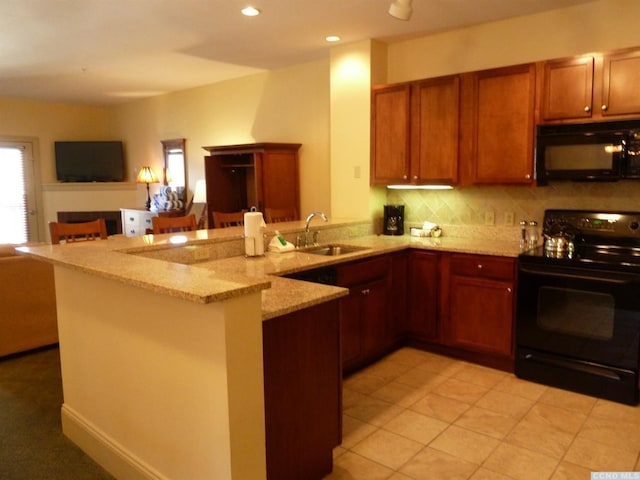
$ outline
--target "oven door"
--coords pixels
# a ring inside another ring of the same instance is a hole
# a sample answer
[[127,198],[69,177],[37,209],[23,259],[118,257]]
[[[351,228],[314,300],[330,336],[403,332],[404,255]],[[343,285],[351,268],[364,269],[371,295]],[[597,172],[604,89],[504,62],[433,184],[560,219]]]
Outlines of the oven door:
[[583,268],[561,267],[550,265],[529,265],[521,263],[519,269],[518,294],[516,321],[516,374],[522,377],[605,397],[601,390],[628,390],[629,399],[611,398],[629,403],[637,402],[640,337],[640,275]]

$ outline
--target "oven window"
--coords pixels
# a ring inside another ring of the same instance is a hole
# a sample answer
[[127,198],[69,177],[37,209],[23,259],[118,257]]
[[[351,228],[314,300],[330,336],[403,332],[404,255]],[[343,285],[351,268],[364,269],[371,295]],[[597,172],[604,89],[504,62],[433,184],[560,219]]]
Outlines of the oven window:
[[539,289],[538,300],[538,313],[537,322],[539,327],[545,330],[565,334],[599,340],[611,340],[613,336],[615,301],[612,295],[588,291],[544,286]]

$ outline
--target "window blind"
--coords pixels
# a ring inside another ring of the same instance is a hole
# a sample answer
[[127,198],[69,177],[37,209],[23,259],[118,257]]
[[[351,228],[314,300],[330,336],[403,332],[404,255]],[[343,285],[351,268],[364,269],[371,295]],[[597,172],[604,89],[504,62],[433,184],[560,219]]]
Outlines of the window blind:
[[0,147],[0,171],[3,187],[3,193],[0,198],[0,243],[22,243],[28,241],[28,213],[26,189],[24,148],[16,147]]

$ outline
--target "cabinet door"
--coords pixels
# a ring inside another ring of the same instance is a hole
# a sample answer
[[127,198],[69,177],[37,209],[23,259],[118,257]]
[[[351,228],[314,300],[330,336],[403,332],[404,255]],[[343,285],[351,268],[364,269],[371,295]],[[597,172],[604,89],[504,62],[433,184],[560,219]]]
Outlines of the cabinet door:
[[417,82],[413,87],[411,126],[412,126],[411,173],[410,179],[412,183],[433,183],[456,184],[458,179],[458,164],[460,84],[460,79],[456,75]]
[[434,340],[438,338],[438,273],[439,254],[427,252],[411,252],[409,264],[409,323],[408,328],[410,335],[416,338],[426,340]]
[[533,178],[533,154],[535,119],[535,64],[522,65],[473,73],[473,127],[472,182],[476,184],[501,183],[509,183],[530,184]]
[[356,290],[362,299],[362,307],[361,311],[362,317],[362,338],[362,353],[367,357],[372,358],[381,353],[389,346],[391,339],[390,332],[388,326],[388,290],[387,279],[383,278],[374,282],[359,286]]
[[448,330],[448,344],[476,351],[508,356],[512,354],[513,293],[512,283],[508,282],[491,280],[483,278],[452,275],[450,283],[450,310]]
[[383,255],[360,261],[352,262],[337,266],[337,284],[350,289],[349,295],[340,300],[340,318],[341,326],[343,369],[348,370],[363,365],[374,359],[392,343],[392,338],[389,328],[389,305],[388,298],[389,286],[390,256]]
[[267,151],[256,155],[256,182],[257,194],[256,207],[263,212],[265,208],[290,208],[300,212],[298,158],[297,151]]
[[384,351],[391,344],[391,337],[388,326],[388,294],[386,277],[373,282],[352,287],[348,297],[340,299],[340,312],[343,368],[348,369],[355,365],[368,362]]
[[410,84],[405,84],[375,89],[372,92],[371,159],[371,185],[386,185],[390,183],[405,183],[409,181],[410,141]]
[[635,114],[640,113],[640,78],[640,51],[629,51],[605,56],[603,63],[602,96],[601,114],[605,116]]
[[408,332],[408,288],[408,276],[409,252],[404,251],[393,254],[391,260],[391,274],[389,282],[390,293],[389,294],[389,325],[392,340],[397,342],[405,337]]
[[542,99],[542,120],[579,119],[592,117],[593,92],[594,58],[591,56],[578,58],[554,60],[544,62]]
[[341,342],[342,365],[346,370],[351,365],[357,362],[361,356],[361,305],[362,301],[359,294],[355,290],[350,292],[349,296],[340,299],[340,320]]

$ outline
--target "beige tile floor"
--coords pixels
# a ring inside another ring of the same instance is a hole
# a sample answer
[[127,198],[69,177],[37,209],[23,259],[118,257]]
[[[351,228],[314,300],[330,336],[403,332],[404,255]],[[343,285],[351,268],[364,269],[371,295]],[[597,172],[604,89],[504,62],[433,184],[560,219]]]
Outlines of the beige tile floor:
[[489,479],[538,480],[590,479],[590,471],[608,471],[627,472],[640,470],[640,407],[631,407],[521,380],[508,373],[409,348],[403,348],[365,369],[345,379],[343,391],[343,444],[334,450],[334,470],[325,480]]

